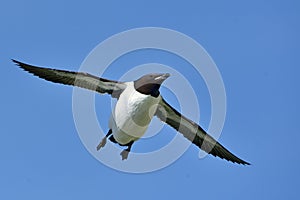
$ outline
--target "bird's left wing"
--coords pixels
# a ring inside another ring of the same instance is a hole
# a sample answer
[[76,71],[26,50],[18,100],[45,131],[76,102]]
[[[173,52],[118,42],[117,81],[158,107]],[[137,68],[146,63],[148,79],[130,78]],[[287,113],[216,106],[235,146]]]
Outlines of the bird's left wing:
[[53,69],[34,66],[27,64],[21,62],[16,60],[11,60],[26,71],[34,75],[51,82],[64,84],[68,85],[72,85],[101,93],[108,93],[113,97],[118,98],[121,93],[127,86],[122,82],[115,81],[97,77],[87,73],[79,72],[74,72],[70,71]]
[[155,115],[161,120],[165,122],[169,125],[174,128],[181,133],[188,139],[193,143],[206,152],[213,155],[232,162],[245,165],[249,165],[249,163],[239,158],[233,154],[224,147],[208,134],[197,124],[191,120],[182,115],[176,110],[172,107],[162,98],[159,104]]

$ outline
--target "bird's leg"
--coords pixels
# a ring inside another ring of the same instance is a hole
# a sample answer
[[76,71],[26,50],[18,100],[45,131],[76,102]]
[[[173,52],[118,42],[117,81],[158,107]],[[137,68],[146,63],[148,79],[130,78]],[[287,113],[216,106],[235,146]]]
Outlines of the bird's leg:
[[135,141],[131,141],[127,146],[128,147],[119,154],[122,156],[122,160],[124,160],[128,158],[128,155],[131,150],[132,145],[134,142]]
[[101,141],[97,147],[97,151],[101,148],[105,146],[108,135],[109,137],[112,133],[112,130],[110,129],[103,139]]

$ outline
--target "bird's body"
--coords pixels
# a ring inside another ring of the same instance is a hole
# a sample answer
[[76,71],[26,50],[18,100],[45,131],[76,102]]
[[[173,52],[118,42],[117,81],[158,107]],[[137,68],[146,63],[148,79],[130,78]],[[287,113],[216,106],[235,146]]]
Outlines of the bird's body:
[[109,128],[112,129],[112,134],[117,143],[124,145],[137,140],[143,136],[149,125],[156,111],[156,109],[161,98],[160,96],[154,97],[150,95],[146,95],[139,92],[135,90],[133,82],[126,82],[127,87],[121,94],[116,104],[109,121]]
[[86,73],[61,70],[39,67],[30,65],[14,60],[13,61],[23,69],[41,78],[52,82],[75,86],[95,91],[102,94],[105,93],[109,94],[114,98],[118,99],[115,107],[112,112],[109,122],[109,131],[97,146],[97,150],[105,146],[107,139],[122,146],[127,146],[127,148],[121,152],[122,160],[127,159],[129,153],[134,142],[143,136],[154,115],[175,129],[194,144],[204,151],[211,154],[235,163],[249,165],[249,163],[237,157],[225,148],[196,123],[184,116],[171,106],[165,100],[160,94],[159,90],[162,83],[170,76],[168,73],[162,74],[147,74],[132,82],[120,82],[97,77]]

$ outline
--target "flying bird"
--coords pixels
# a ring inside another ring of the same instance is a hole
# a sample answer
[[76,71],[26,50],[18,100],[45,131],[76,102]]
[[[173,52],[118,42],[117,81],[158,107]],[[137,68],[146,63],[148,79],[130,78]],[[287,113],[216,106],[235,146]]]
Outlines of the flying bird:
[[123,160],[127,159],[132,146],[137,140],[141,138],[147,129],[149,124],[154,116],[158,117],[159,119],[175,129],[194,144],[204,151],[210,154],[235,163],[246,165],[251,164],[239,158],[233,154],[218,142],[196,123],[184,116],[171,106],[166,101],[161,95],[159,90],[161,85],[171,74],[165,73],[159,73],[147,74],[134,81],[126,82],[115,81],[102,78],[86,73],[47,68],[29,65],[16,60],[11,60],[17,65],[24,70],[34,75],[51,82],[75,86],[98,92],[102,94],[106,93],[117,99],[116,105],[112,112],[109,122],[109,129],[107,133],[96,148],[98,150],[104,147],[108,139],[112,142],[127,147],[120,154]]

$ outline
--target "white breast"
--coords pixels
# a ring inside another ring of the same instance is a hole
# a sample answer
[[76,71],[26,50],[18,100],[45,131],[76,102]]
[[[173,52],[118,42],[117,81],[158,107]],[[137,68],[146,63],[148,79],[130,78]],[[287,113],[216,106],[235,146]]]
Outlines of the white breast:
[[134,141],[142,137],[147,129],[149,124],[150,123],[157,108],[157,106],[161,98],[160,96],[156,98],[149,95],[145,95],[138,92],[134,89],[133,82],[126,82],[127,86],[123,93],[120,96],[113,111],[110,119],[109,126],[112,129],[113,135],[117,142],[121,144],[127,144],[131,141],[134,140]]

